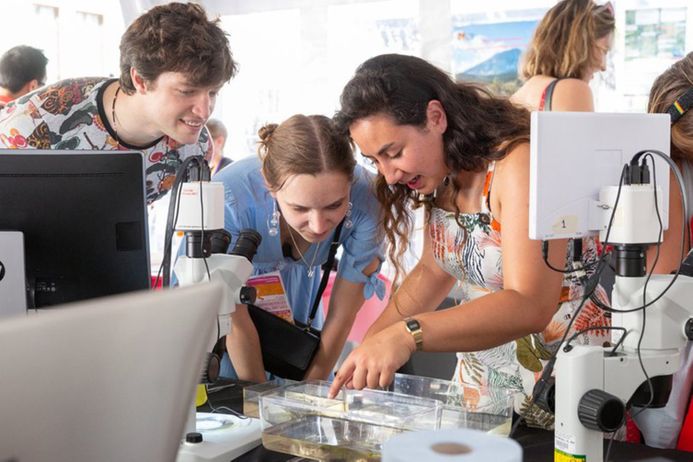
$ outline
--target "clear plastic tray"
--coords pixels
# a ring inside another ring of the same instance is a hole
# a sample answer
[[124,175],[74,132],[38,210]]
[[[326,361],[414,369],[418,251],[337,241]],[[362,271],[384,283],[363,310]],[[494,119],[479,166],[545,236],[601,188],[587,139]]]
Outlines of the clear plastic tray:
[[389,426],[406,430],[434,430],[439,429],[443,407],[441,402],[429,398],[378,390],[366,389],[362,390],[345,390],[347,417],[352,420],[377,424],[378,425]]
[[284,386],[259,394],[259,413],[262,425],[263,431],[267,428],[297,419],[307,415],[317,415],[344,418],[346,407],[345,395],[341,391],[335,399],[328,398],[330,383],[319,381],[308,381]]
[[442,409],[441,403],[434,400],[377,390],[342,390],[333,400],[327,397],[330,386],[329,382],[311,381],[277,388],[259,395],[259,403],[263,443],[268,449],[320,460],[379,460],[381,447],[387,439],[403,431],[418,430],[434,430],[439,428]]
[[470,428],[504,436],[508,436],[511,426],[514,396],[510,390],[499,388],[494,388],[483,394],[477,385],[465,384],[440,379],[402,374],[395,374],[394,380],[390,387],[393,392],[433,399],[440,401],[443,406],[440,429],[457,428]]
[[263,430],[262,437],[263,446],[270,450],[322,461],[338,461],[371,462],[380,461],[382,445],[390,438],[404,431],[393,427],[380,426],[375,424],[317,415],[307,415]]
[[280,378],[274,378],[276,379],[254,385],[244,387],[243,392],[243,414],[250,417],[259,418],[259,396],[264,393],[287,385],[298,383],[298,382],[288,379]]

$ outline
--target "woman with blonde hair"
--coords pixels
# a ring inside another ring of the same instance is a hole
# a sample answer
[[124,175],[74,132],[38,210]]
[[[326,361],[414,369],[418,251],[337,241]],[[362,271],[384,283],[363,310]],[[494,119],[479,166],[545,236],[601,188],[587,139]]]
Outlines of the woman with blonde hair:
[[613,8],[610,3],[598,5],[592,0],[562,0],[549,10],[538,25],[524,57],[521,72],[521,76],[525,83],[510,99],[514,102],[520,104],[531,110],[576,111],[594,111],[593,98],[589,83],[595,73],[606,69],[606,56],[610,49],[615,25]]
[[[322,310],[318,310],[312,326],[322,331],[320,346],[304,378],[326,379],[332,372],[358,311],[366,299],[376,293],[382,298],[384,294],[384,283],[377,278],[382,258],[380,247],[380,208],[373,192],[371,174],[356,164],[351,145],[347,137],[337,133],[330,118],[319,115],[295,115],[280,124],[268,124],[259,130],[259,156],[242,159],[231,164],[214,177],[214,181],[221,181],[225,187],[225,227],[235,240],[242,229],[255,229],[263,238],[253,261],[254,275],[277,274],[281,277],[294,320],[305,325],[319,292],[321,279],[320,268],[328,259],[333,241],[339,242],[341,249],[337,274],[331,293],[329,310],[323,325]],[[225,341],[230,361],[224,356],[220,375],[258,382],[266,379],[259,335],[246,305],[238,305],[232,316],[232,328]],[[285,345],[289,349],[296,345]]]

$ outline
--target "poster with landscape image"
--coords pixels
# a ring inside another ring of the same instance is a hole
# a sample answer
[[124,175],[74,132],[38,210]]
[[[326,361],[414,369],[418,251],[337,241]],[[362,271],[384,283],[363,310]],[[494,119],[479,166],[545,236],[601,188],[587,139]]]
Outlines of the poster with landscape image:
[[482,83],[497,95],[511,95],[521,84],[518,75],[518,64],[530,40],[540,18],[544,14],[544,10],[529,10],[527,11],[517,11],[504,16],[500,22],[496,19],[498,15],[488,17],[484,14],[471,15],[458,15],[453,17],[453,72],[458,80]]

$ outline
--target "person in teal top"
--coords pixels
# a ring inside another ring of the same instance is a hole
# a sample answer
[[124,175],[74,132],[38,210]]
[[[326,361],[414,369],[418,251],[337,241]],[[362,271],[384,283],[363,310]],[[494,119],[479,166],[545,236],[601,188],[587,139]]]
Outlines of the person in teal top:
[[[233,163],[212,178],[225,185],[225,227],[232,235],[231,249],[241,229],[252,228],[261,234],[262,241],[253,260],[254,275],[278,272],[281,276],[295,320],[305,322],[318,289],[321,276],[320,266],[326,261],[336,227],[344,220],[339,239],[341,252],[327,316],[324,323],[320,309],[313,326],[322,329],[321,346],[305,378],[324,379],[329,377],[340,354],[356,315],[365,300],[376,294],[382,299],[385,289],[383,281],[377,277],[383,259],[380,205],[374,194],[373,175],[357,165],[348,139],[335,131],[331,120],[323,116],[295,115],[278,125],[270,124],[260,128],[259,157],[249,157]],[[238,305],[232,317],[232,328],[226,342],[228,354],[222,361],[221,376],[261,382],[266,379],[257,332],[244,305]]]

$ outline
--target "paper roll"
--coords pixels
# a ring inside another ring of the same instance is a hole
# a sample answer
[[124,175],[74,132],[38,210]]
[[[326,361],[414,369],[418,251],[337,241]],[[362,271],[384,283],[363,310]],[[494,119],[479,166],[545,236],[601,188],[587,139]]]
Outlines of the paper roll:
[[517,442],[509,438],[488,434],[480,431],[468,429],[453,429],[449,430],[411,432],[403,433],[392,438],[384,444],[382,452],[382,462],[455,462],[459,461],[468,462],[522,462],[522,448]]

